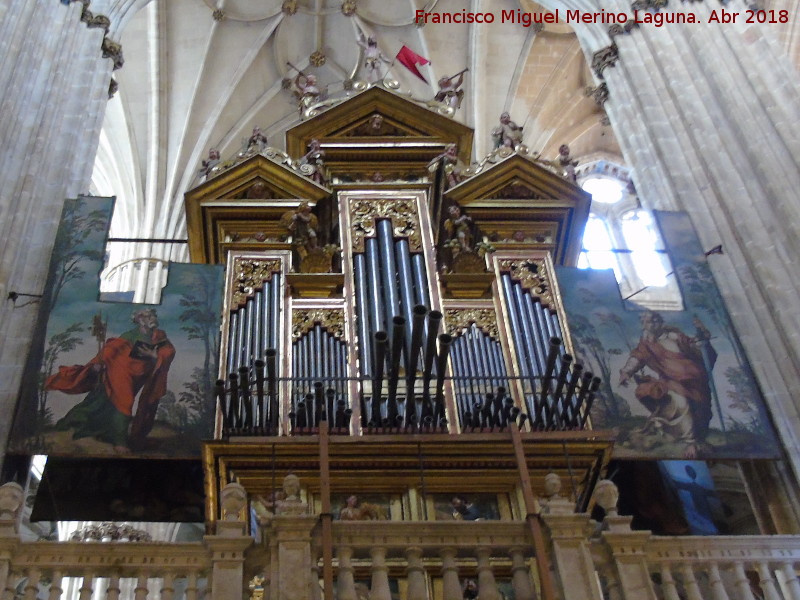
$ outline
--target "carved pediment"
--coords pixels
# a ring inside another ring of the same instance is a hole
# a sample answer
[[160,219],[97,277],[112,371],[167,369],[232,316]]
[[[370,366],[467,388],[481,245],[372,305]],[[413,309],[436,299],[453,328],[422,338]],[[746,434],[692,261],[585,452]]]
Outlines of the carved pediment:
[[414,129],[406,125],[399,123],[392,119],[383,115],[379,112],[376,112],[371,115],[360,122],[350,126],[346,129],[331,136],[332,137],[395,137],[424,136],[423,132]]
[[[469,164],[472,146],[472,130],[461,123],[423,107],[397,94],[373,87],[295,126],[286,132],[286,149],[290,156],[302,156],[312,138],[319,138],[326,153],[326,164],[347,160],[376,160],[382,157],[394,161],[400,157],[406,160],[428,160],[440,152],[446,143],[457,143],[461,160]],[[403,137],[404,145],[392,147],[386,144],[380,145],[380,138]],[[370,133],[375,123],[370,120],[378,114],[382,121],[375,134]]]
[[309,201],[312,205],[329,196],[331,192],[310,179],[285,166],[260,155],[256,155],[234,166],[185,194],[185,204],[191,261],[209,263],[219,263],[224,261],[225,251],[235,245],[249,244],[248,249],[269,245],[273,247],[283,246],[281,239],[285,234],[279,224],[281,215],[297,206],[303,201]]
[[530,246],[551,251],[556,264],[574,265],[579,255],[583,229],[588,218],[591,196],[569,181],[524,156],[514,154],[448,190],[445,196],[465,208],[484,233],[494,233],[499,240],[509,244]]

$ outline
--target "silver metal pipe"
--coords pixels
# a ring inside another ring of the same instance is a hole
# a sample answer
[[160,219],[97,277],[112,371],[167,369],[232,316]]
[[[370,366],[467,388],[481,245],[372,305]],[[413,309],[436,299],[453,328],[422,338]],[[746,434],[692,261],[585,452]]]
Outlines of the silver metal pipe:
[[379,426],[381,419],[381,409],[380,411],[384,368],[388,346],[388,336],[384,331],[379,331],[374,334],[375,345],[374,350],[373,380],[372,387],[372,399],[370,415],[370,420],[375,426]]
[[[427,278],[427,270],[423,253],[414,253],[411,256],[414,285],[415,301],[417,305],[422,305],[430,309],[431,306]],[[428,324],[426,321],[423,333],[423,339],[428,339]]]
[[[386,316],[388,320],[395,316],[401,316],[397,277],[397,266],[394,257],[392,222],[388,219],[379,219],[376,225],[380,260],[381,282]],[[394,327],[390,337],[393,344],[394,338]]]
[[535,358],[536,370],[536,375],[541,376],[544,371],[546,362],[547,342],[549,337],[544,330],[540,320],[538,317],[537,310],[534,306],[534,302],[539,303],[533,300],[530,294],[526,292],[523,295],[524,310],[526,318],[530,323],[533,335],[533,349]]
[[452,336],[446,333],[444,333],[438,336],[439,344],[439,350],[436,363],[437,369],[436,399],[434,410],[434,426],[437,427],[444,424],[445,420],[444,395],[444,381],[449,351],[450,346],[452,342]]
[[540,408],[536,396],[535,382],[531,378],[531,374],[527,368],[526,361],[523,359],[525,355],[522,349],[524,345],[524,339],[521,330],[518,313],[514,308],[514,296],[512,288],[513,283],[509,274],[502,274],[501,281],[509,317],[514,345],[516,349],[518,361],[521,370],[520,374],[523,378],[527,378],[530,384],[533,388],[531,393],[525,392],[524,396],[528,407],[528,411],[535,422],[539,418]]
[[424,386],[425,393],[428,393],[430,381],[435,367],[436,347],[436,340],[440,324],[443,318],[442,313],[436,310],[432,310],[428,313],[427,326],[427,335],[424,354],[424,366],[423,370]]
[[265,353],[267,349],[276,347],[271,344],[270,330],[272,325],[273,300],[271,289],[271,282],[264,282],[262,290],[262,302],[263,306],[261,330],[261,340],[259,344],[261,349]]
[[[404,238],[395,241],[395,256],[397,267],[401,313],[405,317],[408,324],[413,322],[416,304],[414,300],[414,288],[411,261],[408,240]],[[406,339],[406,356],[410,358],[411,344],[411,338]],[[408,364],[406,366],[408,370]]]
[[238,344],[238,312],[232,311],[229,316],[228,338],[227,359],[225,367],[226,367],[227,374],[237,371],[235,366]]
[[253,336],[254,326],[253,321],[255,314],[255,307],[253,297],[248,297],[244,308],[246,317],[245,326],[245,339],[242,345],[243,355],[243,361],[241,366],[249,367],[252,363],[254,354],[253,349],[254,343]]
[[267,385],[269,401],[269,409],[268,413],[271,431],[273,435],[277,434],[279,419],[279,403],[277,387],[277,350],[273,348],[265,350],[266,363]]
[[279,326],[281,315],[281,300],[280,296],[281,284],[281,275],[275,272],[272,276],[271,285],[272,307],[270,339],[270,345],[267,347],[276,349],[280,347],[279,332]]
[[252,340],[253,340],[252,351],[254,359],[263,359],[265,349],[262,347],[261,340],[261,329],[263,318],[263,289],[255,290],[254,297],[254,308],[253,323],[252,327],[253,331]]
[[374,332],[370,326],[367,296],[367,290],[365,258],[364,254],[358,253],[353,256],[353,262],[355,282],[356,306],[356,310],[357,316],[356,321],[361,362],[361,370],[364,377],[370,377],[372,365],[371,356],[371,347],[372,335]]
[[392,425],[396,424],[397,410],[397,389],[399,378],[399,373],[404,344],[405,338],[406,322],[404,317],[400,316],[396,316],[392,318],[393,328],[391,339],[390,366],[387,400],[387,416]]
[[383,303],[381,293],[381,270],[379,264],[379,260],[377,240],[373,238],[366,238],[365,245],[367,272],[368,306],[370,313],[371,330],[373,334],[379,331],[386,331],[387,327],[384,317]]

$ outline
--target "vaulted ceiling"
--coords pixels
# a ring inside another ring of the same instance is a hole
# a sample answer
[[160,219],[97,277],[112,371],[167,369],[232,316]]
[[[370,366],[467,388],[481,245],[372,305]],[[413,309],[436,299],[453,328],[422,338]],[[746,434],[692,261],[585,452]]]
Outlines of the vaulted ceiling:
[[[475,129],[473,160],[481,159],[492,147],[490,132],[505,109],[524,130],[524,144],[548,158],[555,158],[559,145],[569,143],[573,156],[586,160],[598,155],[623,161],[611,128],[603,124],[603,111],[584,93],[587,86],[595,85],[576,34],[564,24],[546,25],[542,31],[506,23],[462,25],[429,23],[419,28],[413,22],[414,9],[459,12],[465,7],[463,0],[357,0],[351,16],[342,0],[297,0],[294,14],[282,0],[151,0],[126,25],[120,37],[126,65],[114,74],[120,90],[109,103],[93,178],[94,192],[118,197],[112,235],[148,237],[184,237],[183,194],[197,184],[198,168],[212,146],[220,149],[223,159],[237,153],[255,125],[262,127],[272,146],[283,147],[283,132],[299,121],[297,105],[281,81],[295,74],[289,63],[316,76],[332,96],[346,94],[342,83],[357,73],[360,63],[359,32],[377,37],[381,52],[392,59],[403,44],[432,61],[420,70],[430,82],[469,67],[464,86],[465,100],[454,118]],[[389,75],[416,98],[431,99],[436,91],[395,63]],[[545,11],[528,0],[473,0],[471,8],[500,15],[502,10]],[[323,66],[312,66],[310,56],[317,50],[326,57]]]

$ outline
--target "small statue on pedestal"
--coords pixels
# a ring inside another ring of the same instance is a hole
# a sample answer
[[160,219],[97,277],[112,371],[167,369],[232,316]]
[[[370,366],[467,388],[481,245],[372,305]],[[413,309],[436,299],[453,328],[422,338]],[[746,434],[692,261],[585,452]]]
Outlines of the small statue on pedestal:
[[246,151],[248,153],[259,153],[267,148],[268,142],[267,138],[263,133],[260,127],[257,126],[252,129],[252,134],[247,142]]
[[432,172],[441,160],[446,178],[446,189],[452,188],[463,180],[463,166],[458,157],[458,151],[456,145],[451,143],[446,146],[444,152],[432,159],[428,165],[428,170]]
[[469,69],[465,69],[451,77],[444,76],[438,80],[439,90],[435,96],[434,100],[445,104],[455,110],[459,109],[464,96],[464,91],[459,89],[463,83],[464,75]]
[[360,33],[357,42],[360,47],[364,49],[364,68],[366,72],[366,80],[370,83],[374,83],[381,79],[381,62],[389,64],[390,60],[382,54],[377,44],[377,39],[371,36],[365,39],[364,33]]
[[454,204],[449,207],[448,212],[449,217],[445,220],[444,225],[449,237],[448,246],[454,249],[454,254],[471,251],[472,241],[472,219],[467,215],[462,213],[460,206]]
[[558,163],[564,171],[563,176],[574,183],[576,182],[576,175],[575,168],[580,162],[572,159],[570,155],[570,147],[566,144],[564,144],[559,147],[559,152]]
[[508,112],[503,112],[500,117],[500,125],[494,128],[491,133],[495,150],[502,147],[514,148],[522,142],[523,133],[522,128],[512,121]]
[[198,172],[203,180],[207,179],[215,167],[220,164],[220,152],[215,148],[210,148],[207,160],[201,160],[201,168]]
[[[326,178],[324,164],[325,151],[322,148],[319,140],[315,138],[310,141],[308,152],[300,159],[299,163],[301,168],[301,172],[309,177],[318,184],[324,186],[326,185]],[[304,165],[308,165],[310,167],[303,168]]]

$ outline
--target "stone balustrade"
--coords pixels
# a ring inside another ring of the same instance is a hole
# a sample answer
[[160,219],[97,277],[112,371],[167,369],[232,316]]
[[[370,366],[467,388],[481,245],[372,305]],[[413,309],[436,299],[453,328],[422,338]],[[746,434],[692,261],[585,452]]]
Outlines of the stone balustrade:
[[529,530],[524,522],[514,521],[381,522],[377,521],[350,521],[333,523],[333,544],[337,559],[336,585],[339,599],[357,597],[356,581],[370,581],[371,599],[388,600],[392,597],[392,579],[402,580],[408,600],[425,600],[434,580],[441,580],[442,599],[447,600],[462,600],[466,587],[472,587],[482,600],[499,600],[502,596],[497,584],[500,576],[512,587],[516,600],[532,600],[536,597],[530,571],[532,551]]

